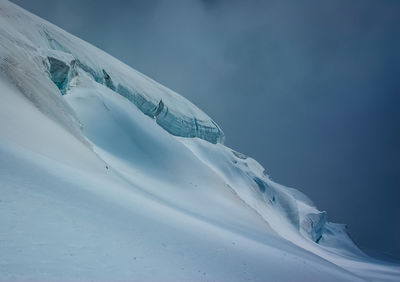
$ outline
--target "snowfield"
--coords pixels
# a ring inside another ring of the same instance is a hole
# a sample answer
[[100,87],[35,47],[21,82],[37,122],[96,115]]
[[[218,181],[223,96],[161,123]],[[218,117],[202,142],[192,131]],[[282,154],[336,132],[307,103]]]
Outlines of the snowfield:
[[273,182],[258,162],[223,145],[225,137],[220,127],[202,111],[183,97],[124,64],[104,52],[5,0],[0,1],[0,281],[69,281],[74,280],[127,281],[400,281],[400,265],[374,259],[363,253],[348,236],[344,225],[329,222],[326,213],[317,209],[309,198],[298,191]]

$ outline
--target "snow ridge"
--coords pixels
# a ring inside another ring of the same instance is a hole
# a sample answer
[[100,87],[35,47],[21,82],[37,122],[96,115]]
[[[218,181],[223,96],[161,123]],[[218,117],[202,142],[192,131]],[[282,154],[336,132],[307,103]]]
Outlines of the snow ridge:
[[[15,42],[20,42],[19,46],[29,46],[32,56],[41,56],[43,63],[48,65],[51,78],[60,90],[62,94],[66,94],[69,82],[76,73],[75,69],[80,68],[89,74],[96,82],[104,84],[111,89],[126,98],[140,109],[145,114],[155,119],[159,125],[173,135],[185,137],[197,137],[213,143],[224,143],[224,133],[220,128],[211,118],[189,101],[178,94],[125,65],[116,59],[93,46],[38,18],[12,5],[4,5],[1,10],[4,20],[7,16],[7,21],[2,21],[2,33],[7,35],[8,40]],[[164,105],[163,110],[155,118],[155,113],[161,100]],[[13,14],[15,9],[20,10],[16,18]]]
[[91,45],[5,0],[0,0],[0,177],[0,225],[6,228],[0,228],[0,280],[76,280],[133,280],[176,280],[265,281],[266,276],[275,281],[311,280],[330,281],[397,280],[400,274],[400,266],[368,258],[347,235],[345,226],[328,222],[327,214],[317,208],[307,196],[294,189],[275,183],[257,161],[223,145],[224,133],[214,121],[189,101]]

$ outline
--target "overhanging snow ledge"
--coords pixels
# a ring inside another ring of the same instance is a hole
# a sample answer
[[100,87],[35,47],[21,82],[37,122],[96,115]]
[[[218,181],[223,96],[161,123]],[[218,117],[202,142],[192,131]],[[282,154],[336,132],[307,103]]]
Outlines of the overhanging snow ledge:
[[188,116],[176,111],[170,109],[168,105],[161,100],[156,103],[148,99],[138,91],[131,86],[122,85],[121,83],[116,83],[105,69],[98,71],[84,64],[75,58],[68,63],[61,58],[56,58],[56,56],[48,56],[47,59],[48,65],[47,65],[49,77],[58,88],[63,96],[65,95],[70,86],[69,84],[72,78],[78,75],[78,68],[86,73],[95,81],[105,86],[124,97],[139,108],[143,113],[152,118],[163,128],[172,135],[189,138],[199,138],[215,144],[218,143],[224,143],[225,137],[224,133],[216,123],[212,119],[206,120],[199,119],[194,116]]

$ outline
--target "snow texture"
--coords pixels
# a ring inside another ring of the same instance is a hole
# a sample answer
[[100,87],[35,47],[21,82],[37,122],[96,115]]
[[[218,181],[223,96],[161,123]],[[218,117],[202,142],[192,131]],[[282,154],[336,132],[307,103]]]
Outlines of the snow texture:
[[350,239],[343,225],[328,222],[327,213],[318,210],[308,197],[296,190],[273,182],[258,162],[223,145],[224,134],[214,121],[189,101],[96,48],[7,1],[0,0],[0,274],[0,280],[82,280],[247,281],[398,281],[400,273],[399,265],[367,257]]

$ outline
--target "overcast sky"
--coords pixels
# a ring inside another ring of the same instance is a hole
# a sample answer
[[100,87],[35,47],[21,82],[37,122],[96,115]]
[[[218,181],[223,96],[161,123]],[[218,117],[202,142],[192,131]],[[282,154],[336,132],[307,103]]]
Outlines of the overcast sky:
[[400,257],[400,101],[400,1],[369,0],[311,1],[145,0],[141,1],[101,0],[94,1],[84,0],[15,0],[12,1],[104,50],[131,66],[186,97],[210,115],[223,129],[227,137],[226,145],[257,159],[277,182],[300,189],[312,198],[320,209],[327,210],[331,221],[348,224],[351,235],[361,247]]

